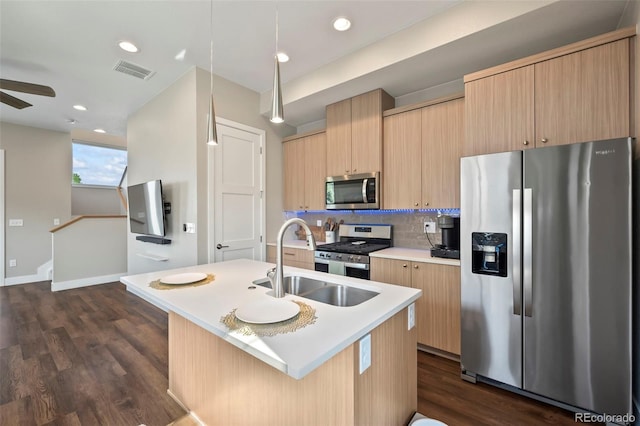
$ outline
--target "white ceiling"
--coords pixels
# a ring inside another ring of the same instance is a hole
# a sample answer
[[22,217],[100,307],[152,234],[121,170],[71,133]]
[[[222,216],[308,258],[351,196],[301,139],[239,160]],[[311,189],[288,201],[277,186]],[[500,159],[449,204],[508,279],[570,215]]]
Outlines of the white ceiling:
[[[278,8],[280,25],[279,48],[291,55],[291,61],[281,66],[287,123],[295,127],[324,118],[324,105],[380,86],[396,97],[411,99],[411,93],[434,87],[461,87],[460,78],[467,73],[616,29],[629,0],[556,1],[552,0],[462,1],[458,0],[368,1],[213,1],[213,7],[214,73],[262,94],[261,113],[266,113],[272,79],[275,44],[275,13]],[[210,14],[211,2],[178,0],[98,1],[0,1],[0,78],[50,85],[58,95],[50,98],[12,92],[11,94],[33,104],[30,108],[19,110],[0,104],[0,121],[69,132],[73,127],[91,130],[100,127],[115,135],[125,135],[127,117],[174,82],[194,65],[209,70]],[[111,69],[120,58],[155,71],[155,75],[145,82]],[[345,15],[354,22],[350,31],[340,34],[331,28],[332,19]],[[137,54],[126,53],[116,46],[122,38],[135,42],[142,50]],[[79,103],[89,107],[87,112],[75,111],[72,106]],[[185,50],[184,60],[175,60],[176,54]],[[78,120],[75,125],[68,124],[69,119]]]

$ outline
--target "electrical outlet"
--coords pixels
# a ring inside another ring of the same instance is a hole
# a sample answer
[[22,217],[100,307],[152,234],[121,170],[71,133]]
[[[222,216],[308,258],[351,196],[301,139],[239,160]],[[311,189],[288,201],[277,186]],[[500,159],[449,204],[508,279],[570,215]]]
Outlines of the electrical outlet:
[[360,358],[359,367],[359,373],[362,374],[365,370],[371,366],[371,334],[368,334],[359,341],[359,354]]
[[424,224],[424,233],[432,233],[430,234],[436,233],[436,222],[429,221],[425,221]]
[[10,259],[9,262],[9,267],[15,267],[17,266],[17,262],[16,259]]
[[317,219],[316,226],[321,227],[323,226],[323,224],[322,220],[319,219],[318,221]]
[[412,303],[412,304],[408,306],[408,312],[407,310],[408,316],[408,330],[411,330],[415,325],[415,303]]
[[54,218],[53,221],[53,225],[56,226],[60,225],[60,219],[58,218]]
[[9,226],[12,227],[19,227],[23,226],[23,220],[21,219],[10,219],[9,222]]

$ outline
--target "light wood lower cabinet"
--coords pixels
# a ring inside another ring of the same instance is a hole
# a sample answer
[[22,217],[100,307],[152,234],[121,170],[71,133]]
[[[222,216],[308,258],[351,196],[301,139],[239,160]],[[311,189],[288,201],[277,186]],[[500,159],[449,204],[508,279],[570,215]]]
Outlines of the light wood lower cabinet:
[[310,426],[341,425],[406,425],[417,409],[417,358],[415,329],[407,330],[407,309],[404,309],[371,331],[371,366],[360,375],[359,370],[359,342],[353,343],[298,381],[174,312],[169,312],[169,395],[209,425],[306,425]]
[[371,280],[421,289],[423,293],[416,303],[416,319],[418,334],[418,343],[456,355],[460,355],[460,268],[456,266],[443,265],[439,264],[380,258],[371,258]]
[[[300,249],[283,247],[283,265],[297,267],[305,269],[314,270],[315,268],[314,252],[306,249]],[[267,245],[267,262],[276,263],[276,246]]]

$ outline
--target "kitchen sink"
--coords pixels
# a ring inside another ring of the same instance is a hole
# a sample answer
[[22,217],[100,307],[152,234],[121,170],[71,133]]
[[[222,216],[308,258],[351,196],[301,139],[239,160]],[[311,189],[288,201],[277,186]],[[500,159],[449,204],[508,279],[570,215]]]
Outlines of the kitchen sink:
[[[295,295],[331,305],[344,307],[355,306],[368,300],[380,294],[373,291],[342,285],[300,276],[285,276],[283,284],[285,293]],[[253,284],[271,288],[271,283],[268,277],[253,281]]]

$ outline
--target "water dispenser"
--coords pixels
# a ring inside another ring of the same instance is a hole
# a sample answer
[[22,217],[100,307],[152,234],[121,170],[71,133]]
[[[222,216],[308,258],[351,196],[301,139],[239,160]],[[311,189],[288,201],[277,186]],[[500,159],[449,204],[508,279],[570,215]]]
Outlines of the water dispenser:
[[479,232],[472,232],[472,271],[473,273],[505,277],[507,276],[507,234],[503,233]]

